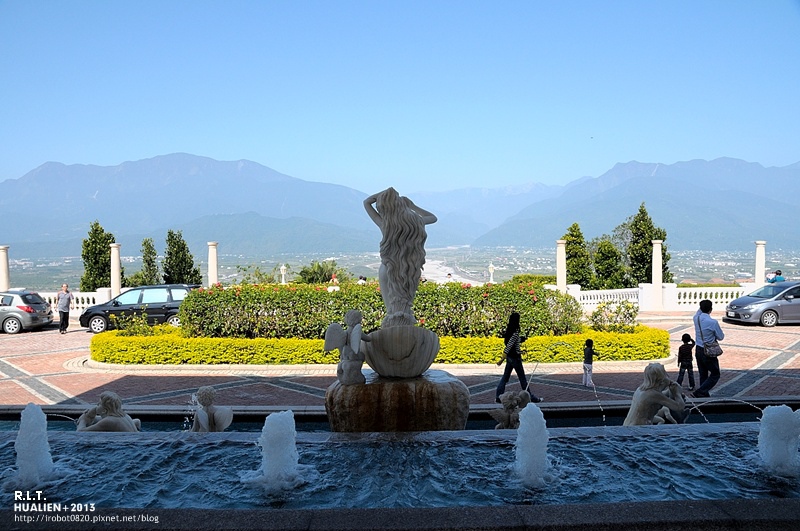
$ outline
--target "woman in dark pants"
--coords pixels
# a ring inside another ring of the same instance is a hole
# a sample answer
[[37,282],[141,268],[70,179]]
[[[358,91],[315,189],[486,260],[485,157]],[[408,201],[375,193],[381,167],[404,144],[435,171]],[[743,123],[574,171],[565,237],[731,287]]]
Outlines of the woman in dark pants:
[[514,311],[510,316],[506,329],[503,336],[505,345],[503,358],[498,362],[498,366],[502,364],[505,358],[506,366],[503,375],[498,385],[496,392],[496,402],[500,403],[500,397],[505,391],[505,387],[510,378],[512,370],[516,371],[522,389],[527,390],[531,397],[531,401],[538,404],[542,399],[535,396],[528,386],[528,382],[524,372],[520,346],[520,314]]

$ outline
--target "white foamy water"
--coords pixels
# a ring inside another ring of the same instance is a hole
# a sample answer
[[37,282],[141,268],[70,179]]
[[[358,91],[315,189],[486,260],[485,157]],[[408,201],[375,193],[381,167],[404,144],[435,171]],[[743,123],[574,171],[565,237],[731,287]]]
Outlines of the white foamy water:
[[266,419],[260,436],[256,444],[261,447],[262,459],[262,466],[257,472],[243,476],[244,481],[262,483],[270,489],[276,489],[293,488],[303,481],[300,475],[299,456],[296,444],[296,430],[293,412],[289,410],[283,412],[270,414]]
[[54,467],[47,435],[47,421],[46,416],[38,405],[29,403],[22,412],[20,427],[14,446],[17,456],[16,461],[17,469],[16,480],[21,488],[30,488],[41,483],[52,474]]
[[759,455],[767,467],[776,475],[794,477],[800,476],[800,410],[794,412],[787,404],[777,406],[769,406],[764,409],[760,425],[758,440]]
[[549,467],[549,461],[547,455],[549,436],[545,420],[541,411],[534,403],[529,403],[520,413],[520,424],[515,445],[516,460],[515,469],[522,482],[527,486],[540,487],[546,483],[546,477]]

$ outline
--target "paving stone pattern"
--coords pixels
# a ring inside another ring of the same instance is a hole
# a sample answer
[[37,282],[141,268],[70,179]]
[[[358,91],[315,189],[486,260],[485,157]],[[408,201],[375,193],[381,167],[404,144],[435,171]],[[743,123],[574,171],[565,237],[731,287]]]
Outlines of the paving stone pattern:
[[[0,333],[0,406],[23,406],[28,403],[73,405],[94,404],[103,390],[115,390],[129,404],[184,407],[190,403],[191,396],[200,386],[211,385],[217,389],[217,403],[238,406],[274,406],[289,409],[324,405],[325,390],[335,379],[335,365],[227,366],[125,366],[100,364],[89,360],[89,345],[92,334],[73,323],[66,335],[59,334],[56,325],[41,331],[9,335]],[[721,358],[722,378],[712,393],[713,398],[800,397],[800,326],[781,326],[771,329],[722,323],[726,337],[722,344],[725,352]],[[642,371],[648,362],[614,362],[596,361],[594,367],[595,390],[581,386],[582,367],[581,363],[525,364],[536,394],[545,398],[546,403],[590,403],[629,399],[642,380]],[[493,404],[495,388],[503,369],[492,364],[470,365],[438,365],[433,367],[445,370],[462,380],[470,389],[472,406]],[[672,378],[677,378],[676,355],[682,333],[694,334],[690,315],[648,315],[648,325],[668,330],[671,338],[671,357],[662,360]],[[515,374],[507,390],[519,390]]]

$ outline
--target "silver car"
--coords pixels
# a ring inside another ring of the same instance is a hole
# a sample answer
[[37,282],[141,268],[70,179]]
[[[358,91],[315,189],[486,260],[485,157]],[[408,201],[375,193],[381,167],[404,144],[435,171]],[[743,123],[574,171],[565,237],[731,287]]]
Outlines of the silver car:
[[50,305],[37,292],[26,290],[11,290],[0,293],[0,325],[5,333],[14,334],[24,330],[40,328],[53,323],[53,314]]
[[795,281],[789,282],[785,281],[766,285],[749,294],[731,301],[727,306],[723,320],[734,322],[759,323],[770,328],[780,323],[787,324],[791,323],[800,324],[800,282]]

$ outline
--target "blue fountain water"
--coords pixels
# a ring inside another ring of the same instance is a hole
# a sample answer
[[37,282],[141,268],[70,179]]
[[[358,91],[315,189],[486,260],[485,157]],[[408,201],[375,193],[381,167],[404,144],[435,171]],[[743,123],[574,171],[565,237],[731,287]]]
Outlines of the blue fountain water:
[[[48,433],[57,476],[36,486],[58,503],[91,502],[100,507],[171,508],[287,508],[476,506],[518,504],[552,504],[630,501],[800,497],[800,479],[777,476],[764,466],[758,452],[758,423],[705,425],[625,428],[577,428],[548,430],[546,479],[541,486],[530,487],[516,474],[516,431],[435,432],[412,434],[301,434],[297,436],[298,474],[294,486],[277,489],[262,481],[248,481],[248,476],[262,470],[265,457],[257,444],[258,433]],[[0,434],[0,470],[5,480],[15,475],[13,446],[16,433]]]

